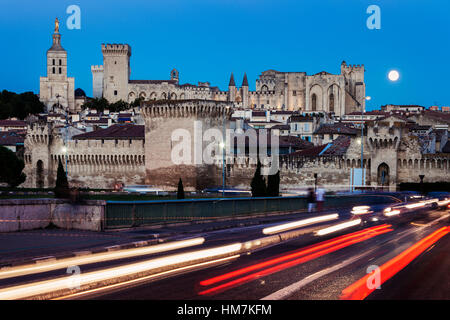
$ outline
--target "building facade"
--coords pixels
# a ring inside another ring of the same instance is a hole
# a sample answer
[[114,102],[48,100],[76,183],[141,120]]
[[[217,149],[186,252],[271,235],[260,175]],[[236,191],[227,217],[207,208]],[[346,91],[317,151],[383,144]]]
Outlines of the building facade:
[[101,95],[111,102],[122,100],[126,102],[131,102],[140,97],[143,101],[156,100],[187,100],[194,99],[229,102],[236,108],[256,108],[297,111],[321,111],[334,114],[338,116],[360,110],[365,107],[365,100],[364,65],[347,65],[345,61],[341,63],[341,73],[336,75],[324,71],[313,75],[308,75],[304,72],[282,72],[274,70],[264,71],[256,81],[256,91],[249,90],[247,75],[245,74],[240,87],[237,86],[233,74],[231,74],[228,91],[222,91],[217,87],[210,86],[210,82],[200,82],[196,85],[179,83],[179,72],[174,68],[170,73],[170,80],[131,80],[131,70],[130,66],[131,46],[127,44],[102,44],[103,66],[91,66],[93,81],[93,90],[95,98]]
[[39,95],[40,101],[46,105],[48,112],[57,108],[72,112],[80,111],[76,109],[75,98],[75,78],[67,76],[67,51],[61,46],[61,35],[59,32],[59,23],[57,18],[55,24],[55,30],[53,34],[53,40],[51,48],[47,52],[46,57],[47,73],[47,77],[40,77],[40,91]]

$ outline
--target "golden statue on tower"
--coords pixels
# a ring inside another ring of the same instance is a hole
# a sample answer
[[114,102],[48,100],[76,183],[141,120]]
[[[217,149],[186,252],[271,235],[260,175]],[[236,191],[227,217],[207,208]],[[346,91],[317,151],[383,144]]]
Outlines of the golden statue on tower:
[[59,33],[59,21],[57,17],[55,20],[55,33]]

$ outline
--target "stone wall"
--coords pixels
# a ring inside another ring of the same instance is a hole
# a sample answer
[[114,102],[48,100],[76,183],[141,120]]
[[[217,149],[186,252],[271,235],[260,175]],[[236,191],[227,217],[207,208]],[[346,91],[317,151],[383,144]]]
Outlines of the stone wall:
[[[54,187],[58,163],[60,158],[64,168],[67,163],[68,178],[72,187],[83,187],[112,189],[116,183],[123,183],[127,185],[144,184],[145,169],[144,140],[70,140],[65,143],[62,138],[48,127],[40,128],[35,127],[30,129],[25,140],[25,167],[24,171],[27,177],[24,187]],[[42,175],[38,173],[37,164],[40,160],[43,167]],[[64,152],[63,146],[67,147],[67,153]],[[42,186],[38,181],[42,179]]]
[[0,232],[11,232],[36,229],[45,228],[51,223],[61,228],[68,229],[99,231],[103,230],[105,201],[87,201],[77,204],[68,203],[67,201],[55,199],[8,199],[6,200],[0,200]]

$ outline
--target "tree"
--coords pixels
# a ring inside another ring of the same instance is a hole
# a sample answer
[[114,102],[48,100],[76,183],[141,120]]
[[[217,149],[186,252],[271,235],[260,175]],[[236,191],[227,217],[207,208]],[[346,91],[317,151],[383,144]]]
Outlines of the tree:
[[252,197],[262,197],[267,196],[267,189],[265,179],[262,177],[261,172],[261,164],[258,158],[257,167],[254,176],[252,179],[251,183]]
[[122,100],[120,100],[116,102],[109,105],[109,108],[110,112],[117,112],[124,111],[130,109],[130,105],[124,101]]
[[184,189],[181,177],[179,180],[177,194],[177,199],[183,199],[185,198]]
[[5,119],[13,117],[16,117],[20,119],[24,119],[26,117],[31,114],[37,114],[42,112],[45,110],[45,106],[33,92],[26,92],[19,94],[5,90],[0,93],[0,119]]
[[134,108],[136,107],[140,107],[141,103],[141,102],[145,100],[143,97],[139,97],[135,99],[130,105],[130,107]]
[[280,174],[280,173],[279,169],[276,174],[272,175],[269,175],[268,178],[267,195],[271,197],[278,197],[279,195]]
[[3,168],[0,171],[0,182],[7,183],[9,187],[16,187],[21,184],[26,180],[26,175],[22,171],[24,168],[24,161],[18,158],[14,152],[8,149],[3,146],[0,146],[0,168]]
[[57,172],[57,176],[56,183],[54,191],[56,199],[57,198],[65,198],[65,199],[69,198],[69,186],[67,176],[62,164],[61,159],[59,159]]
[[103,98],[97,98],[91,99],[85,103],[83,104],[82,108],[85,109],[87,108],[97,110],[98,112],[102,112],[106,109],[108,109],[110,105],[107,99]]

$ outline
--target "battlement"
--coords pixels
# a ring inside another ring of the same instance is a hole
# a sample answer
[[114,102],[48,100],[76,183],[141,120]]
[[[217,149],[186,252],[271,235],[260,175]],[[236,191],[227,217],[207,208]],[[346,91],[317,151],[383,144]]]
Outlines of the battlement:
[[210,118],[221,118],[225,115],[227,118],[231,118],[233,111],[229,104],[223,101],[207,100],[158,100],[154,101],[143,101],[141,104],[143,117],[148,119],[160,117],[167,118],[184,118],[189,117]]
[[249,91],[249,95],[254,96],[261,96],[270,97],[275,96],[275,92],[274,90],[270,90],[268,91]]
[[345,63],[344,62],[341,66],[341,71],[360,71],[364,70],[364,64],[358,65],[360,64],[348,65]]
[[92,65],[91,68],[91,72],[103,72],[104,70],[104,69],[103,65]]
[[117,55],[118,54],[122,54],[131,56],[131,46],[130,46],[127,44],[102,44],[102,53],[105,54],[113,54]]
[[256,82],[258,84],[275,84],[275,80],[271,79],[269,80],[265,80],[257,79]]

